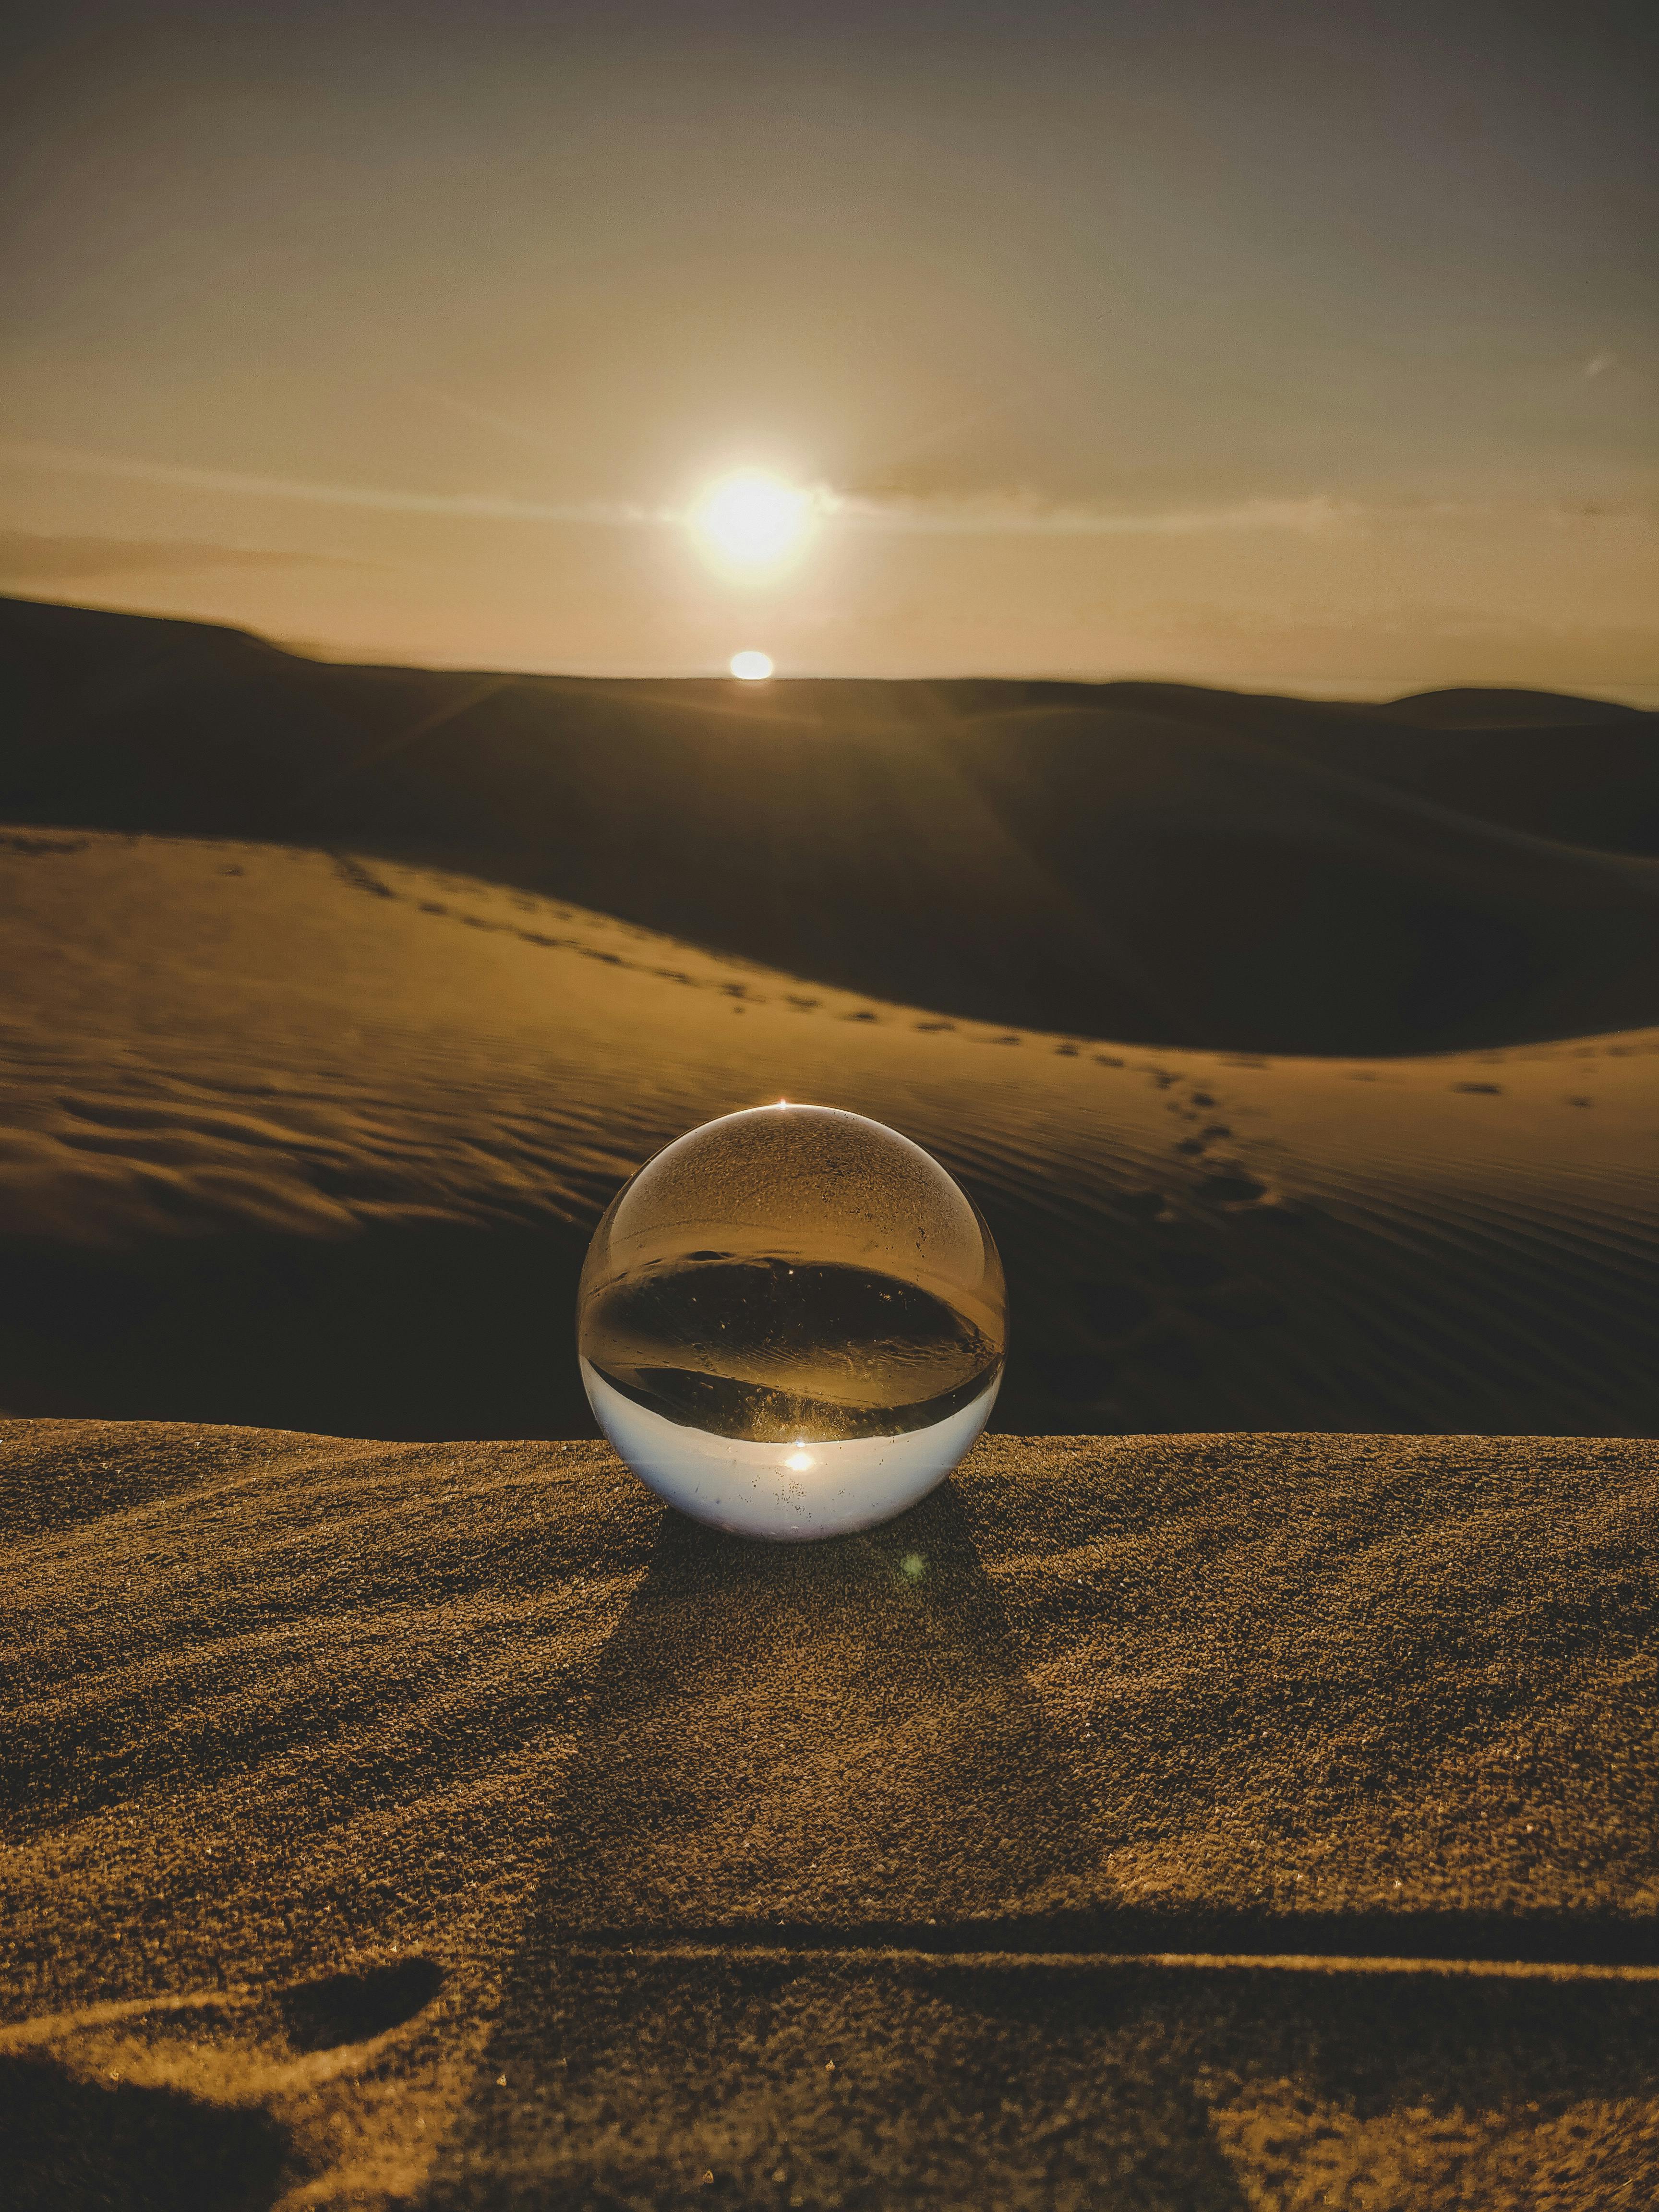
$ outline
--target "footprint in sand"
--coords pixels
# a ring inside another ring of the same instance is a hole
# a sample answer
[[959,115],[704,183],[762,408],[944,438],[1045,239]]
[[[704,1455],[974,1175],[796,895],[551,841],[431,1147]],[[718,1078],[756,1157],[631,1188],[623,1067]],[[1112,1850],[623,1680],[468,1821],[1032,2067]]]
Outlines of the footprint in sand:
[[0,2058],[0,2143],[3,2143],[4,2196],[11,2212],[167,2212],[167,2208],[190,2208],[190,2212],[263,2212],[280,2194],[291,2148],[289,2130],[259,2109],[211,2105],[173,2087],[87,2080],[48,2057],[20,2056]]
[[[134,2026],[159,2038],[147,2052],[99,2053],[97,2035],[64,2053],[61,2049],[15,2049],[0,2057],[0,2202],[15,2212],[264,2212],[306,2168],[305,2149],[280,2117],[234,2087],[239,2064],[256,2057],[265,2090],[283,2071],[282,2045],[300,2066],[313,2054],[370,2041],[412,2021],[433,2002],[446,1979],[441,1966],[412,1955],[289,1986],[262,1996],[252,1992],[203,2004],[198,1997],[161,1999],[128,2008]],[[190,2094],[165,2077],[173,2051],[198,2050],[211,2021],[225,2029],[226,2086],[212,2100]]]
[[407,2022],[429,2004],[443,1984],[443,1968],[427,1958],[413,1956],[382,1966],[337,1974],[289,1988],[278,2002],[287,2038],[295,2049],[307,2051],[331,2049],[374,2037]]
[[1199,1187],[1198,1196],[1209,1202],[1228,1206],[1255,1204],[1267,1194],[1267,1186],[1242,1170],[1230,1170],[1208,1176]]

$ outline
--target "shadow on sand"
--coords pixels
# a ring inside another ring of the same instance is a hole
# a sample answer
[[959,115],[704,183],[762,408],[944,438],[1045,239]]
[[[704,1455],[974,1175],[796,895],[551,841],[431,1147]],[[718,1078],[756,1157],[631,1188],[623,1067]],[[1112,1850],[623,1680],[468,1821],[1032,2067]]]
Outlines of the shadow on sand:
[[1110,1838],[1025,1676],[1010,1626],[949,1486],[895,1525],[854,1540],[795,1548],[750,1546],[665,1516],[651,1567],[604,1655],[544,1882],[526,1918],[472,2094],[432,2173],[423,2212],[514,2205],[638,2207],[697,2200],[780,2207],[1091,2205],[1222,2212],[1340,2184],[1365,2203],[1462,2202],[1507,2129],[1566,2128],[1554,2161],[1569,2178],[1600,2155],[1595,2112],[1659,2091],[1659,1987],[1044,1960],[1029,1955],[1048,1884],[1097,1860]]
[[85,2081],[48,2057],[0,2058],[0,2195],[10,2212],[263,2212],[281,2193],[289,2146],[287,2130],[258,2109],[210,2105],[173,2087]]
[[[1099,1856],[1097,1823],[1063,1744],[1028,1685],[1005,1612],[980,1562],[959,1502],[949,1486],[896,1524],[854,1539],[800,1547],[765,1547],[720,1536],[668,1515],[648,1573],[605,1652],[545,1879],[526,1922],[472,2099],[434,2173],[428,2205],[656,2203],[708,2186],[764,2203],[932,2201],[933,2188],[915,2162],[981,2164],[991,2145],[969,2140],[991,2083],[963,2080],[978,2061],[940,2048],[941,2021],[967,2018],[959,2003],[886,1973],[745,1954],[745,1942],[848,1929],[980,1923],[987,1948],[1045,1881]],[[1169,2203],[1236,2204],[1188,2084],[1160,2077],[1148,2131],[1168,2144]],[[715,1936],[714,1959],[649,1958],[645,1949],[696,1930]],[[815,2193],[803,2197],[802,2161],[810,2146]]]

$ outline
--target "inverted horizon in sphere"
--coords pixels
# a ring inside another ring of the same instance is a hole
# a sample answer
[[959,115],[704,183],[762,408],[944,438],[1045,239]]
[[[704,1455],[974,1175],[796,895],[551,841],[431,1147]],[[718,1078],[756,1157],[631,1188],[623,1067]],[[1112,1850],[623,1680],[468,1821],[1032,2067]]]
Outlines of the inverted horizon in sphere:
[[734,1533],[786,1540],[811,1540],[878,1525],[920,1502],[966,1454],[988,1418],[1002,1380],[1006,1301],[996,1246],[973,1203],[932,1156],[887,1126],[838,1109],[777,1103],[721,1117],[660,1151],[619,1193],[593,1236],[579,1291],[578,1340],[581,1376],[595,1417],[611,1443],[647,1486],[683,1512]]

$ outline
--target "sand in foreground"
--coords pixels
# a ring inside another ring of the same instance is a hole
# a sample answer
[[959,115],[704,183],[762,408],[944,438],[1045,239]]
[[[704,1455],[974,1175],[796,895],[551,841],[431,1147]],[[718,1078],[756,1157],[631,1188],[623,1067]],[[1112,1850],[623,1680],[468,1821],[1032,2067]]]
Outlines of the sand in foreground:
[[8,1674],[17,1704],[0,2104],[30,2204],[191,2203],[217,2206],[756,2203],[1218,2206],[1641,2205],[1659,2191],[1654,1595],[1659,1451],[1620,1441],[1279,1436],[987,1440],[945,1489],[892,1528],[832,1545],[778,1551],[714,1537],[664,1514],[603,1449],[586,1444],[377,1445],[242,1430],[40,1421],[2,1425]]

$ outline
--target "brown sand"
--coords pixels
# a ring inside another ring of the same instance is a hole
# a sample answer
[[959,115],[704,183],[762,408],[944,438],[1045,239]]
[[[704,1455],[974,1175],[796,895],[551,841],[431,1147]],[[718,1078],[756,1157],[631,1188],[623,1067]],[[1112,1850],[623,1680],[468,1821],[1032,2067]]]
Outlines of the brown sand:
[[657,1146],[709,1115],[787,1094],[870,1112],[927,1144],[971,1189],[992,1223],[1009,1272],[1015,1335],[1000,1422],[1030,1431],[1303,1428],[1638,1434],[1659,1431],[1659,1104],[1654,1031],[1459,1054],[1364,1062],[1152,1049],[948,1018],[725,958],[573,907],[446,872],[274,846],[15,830],[0,836],[0,1406],[18,1413],[143,1414],[408,1437],[592,1433],[568,1351],[577,1272],[591,1227],[619,1182]]
[[[1146,686],[616,685],[320,668],[228,632],[0,605],[0,670],[15,715],[0,777],[0,1403],[19,1413],[267,1422],[267,1429],[0,1419],[11,1837],[0,1939],[0,2174],[25,2212],[586,2205],[1644,2208],[1659,2197],[1653,1449],[1659,1321],[1659,780],[1650,716],[1528,695],[1445,695],[1364,710]],[[1186,1432],[989,1438],[945,1492],[890,1530],[800,1552],[748,1547],[670,1519],[592,1443],[356,1443],[311,1435],[580,1437],[568,1328],[580,1251],[611,1191],[659,1142],[707,1115],[784,1094],[872,1112],[928,1144],[981,1200],[1008,1262],[1016,1338],[1000,1416],[1012,1429]]]
[[1659,2194],[1659,1814],[1653,1619],[1659,1454],[1620,1441],[1282,1436],[987,1440],[937,1497],[889,1530],[801,1550],[744,1546],[667,1516],[597,1444],[384,1445],[246,1430],[26,1420],[2,1425],[10,1816],[0,2103],[20,2206],[895,2205],[1639,2208]]

